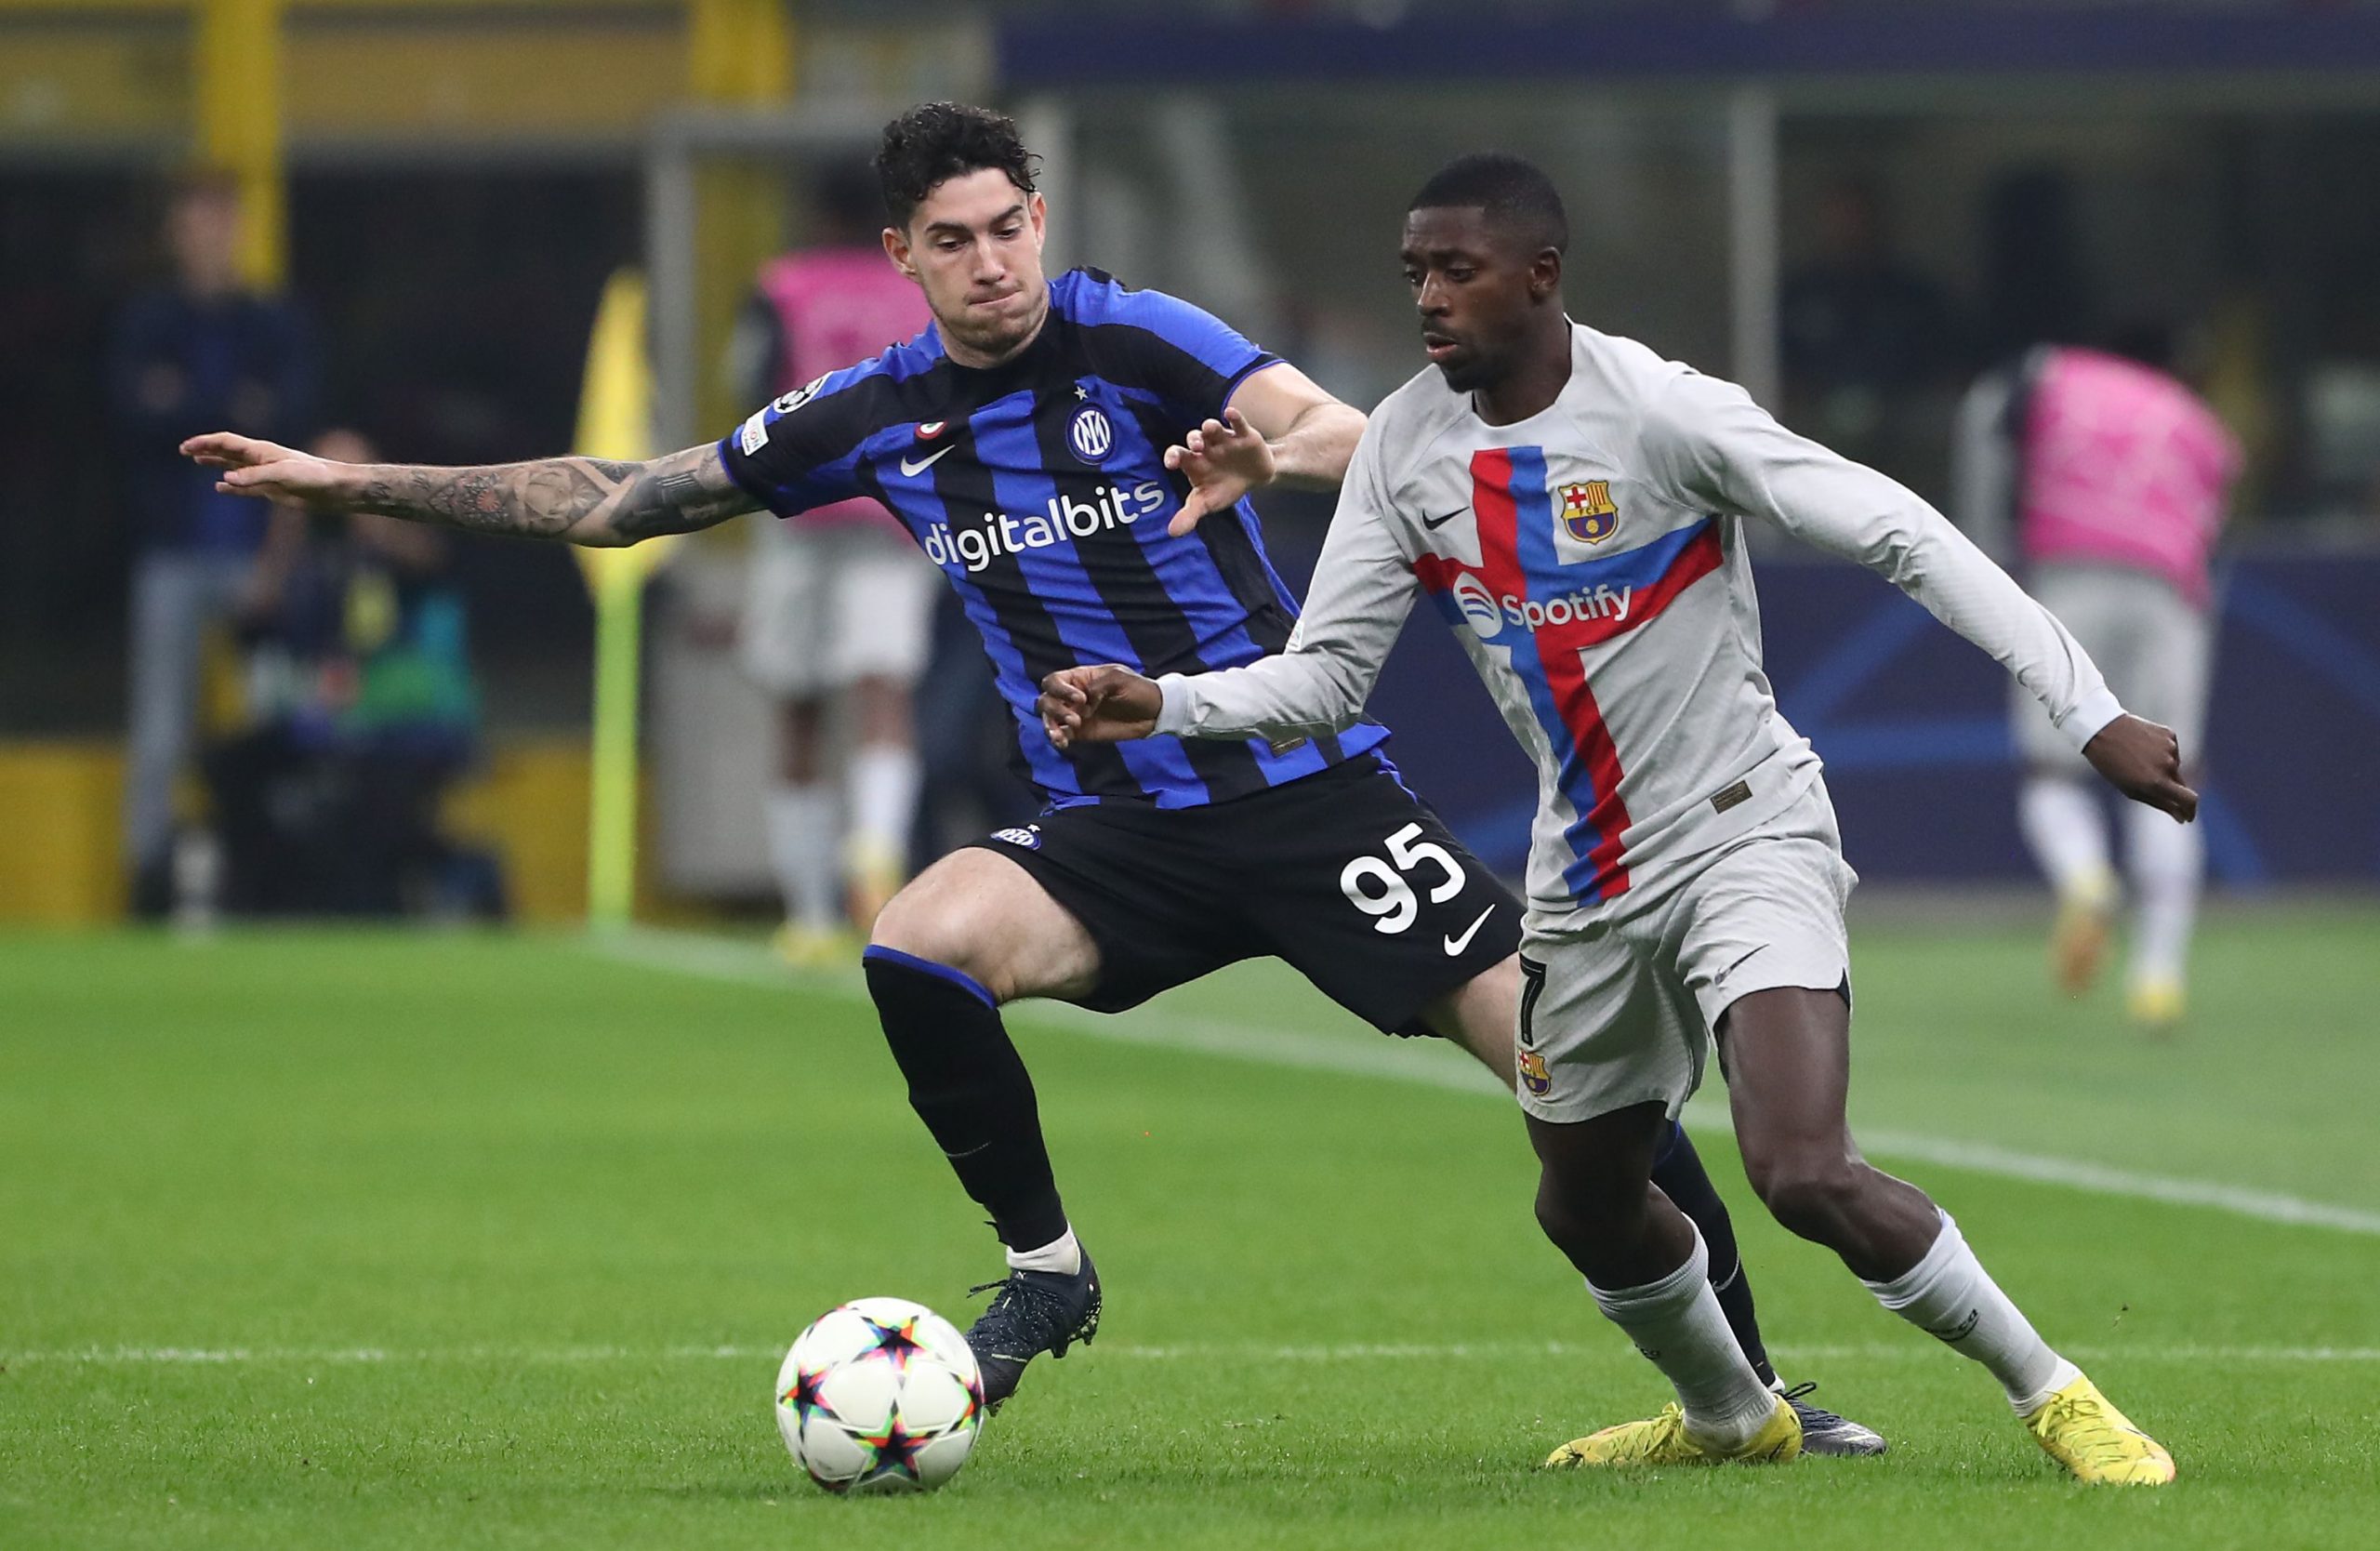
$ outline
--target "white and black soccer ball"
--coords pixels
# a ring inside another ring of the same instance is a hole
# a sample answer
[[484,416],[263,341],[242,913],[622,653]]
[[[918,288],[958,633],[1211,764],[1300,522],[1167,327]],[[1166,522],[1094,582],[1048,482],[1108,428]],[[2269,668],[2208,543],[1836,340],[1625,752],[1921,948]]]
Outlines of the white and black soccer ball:
[[795,1341],[777,1375],[775,1409],[779,1429],[794,1459],[822,1489],[834,1492],[873,1493],[930,1491],[955,1477],[973,1447],[985,1414],[982,1383],[974,1355],[957,1328],[921,1305],[897,1298],[873,1297],[847,1302],[813,1321]]

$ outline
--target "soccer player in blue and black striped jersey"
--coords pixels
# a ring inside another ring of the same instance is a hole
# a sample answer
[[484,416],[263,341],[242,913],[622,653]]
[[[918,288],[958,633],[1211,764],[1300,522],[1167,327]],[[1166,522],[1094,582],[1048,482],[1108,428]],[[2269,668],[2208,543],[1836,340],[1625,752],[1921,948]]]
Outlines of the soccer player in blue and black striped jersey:
[[[1038,820],[945,856],[899,893],[876,921],[865,973],[914,1107],[1006,1245],[1010,1274],[971,1332],[992,1403],[1006,1399],[1031,1359],[1092,1336],[1101,1285],[1063,1210],[1025,1068],[1003,1027],[1000,1005],[1032,996],[1117,1011],[1242,958],[1276,955],[1381,1030],[1455,1039],[1509,1083],[1514,1079],[1519,903],[1402,784],[1370,722],[1328,738],[1214,744],[1167,738],[1054,749],[1037,712],[1040,679],[1062,667],[1121,661],[1149,674],[1229,669],[1284,650],[1298,605],[1267,560],[1248,492],[1277,482],[1335,487],[1364,429],[1364,417],[1195,305],[1086,270],[1043,276],[1044,206],[1012,122],[982,109],[936,102],[890,124],[878,157],[890,261],[921,286],[936,321],[927,332],[767,404],[721,441],[640,464],[569,457],[481,469],[336,465],[231,435],[197,437],[186,448],[234,491],[600,546],[866,495],[892,510],[963,599],[1015,719],[1017,762],[1048,802]],[[1725,1209],[1683,1133],[1673,1133],[1655,1178],[1701,1227],[1731,1325],[1756,1366],[1766,1363]],[[1882,1442],[1844,1423],[1861,1452]]]

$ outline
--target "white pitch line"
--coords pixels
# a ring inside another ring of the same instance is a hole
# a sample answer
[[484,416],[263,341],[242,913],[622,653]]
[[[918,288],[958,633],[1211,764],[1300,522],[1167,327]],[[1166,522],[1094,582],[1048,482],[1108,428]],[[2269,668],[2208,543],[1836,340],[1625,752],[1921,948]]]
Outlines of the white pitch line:
[[[1535,1342],[1531,1343],[1404,1343],[1264,1346],[1182,1344],[1162,1346],[1124,1346],[1109,1355],[1142,1359],[1246,1360],[1318,1363],[1412,1360],[1515,1359],[1553,1357],[1605,1357],[1626,1351],[1608,1343]],[[2134,1359],[2189,1363],[2380,1363],[2380,1347],[2287,1346],[2183,1345],[2159,1347],[2062,1346],[2061,1353],[2081,1361]],[[1768,1348],[1781,1362],[1794,1366],[1821,1361],[1937,1361],[1936,1344],[1912,1340],[1897,1343],[1816,1345],[1784,1344]]]
[[[1437,1041],[1382,1041],[1376,1044],[1224,1020],[1186,1017],[1146,1005],[1122,1014],[1102,1014],[1058,1001],[1032,1001],[1009,1004],[1002,1012],[1011,1021],[1106,1040],[1291,1067],[1392,1080],[1492,1096],[1506,1093],[1474,1061]],[[794,970],[764,948],[696,934],[639,929],[585,939],[587,948],[604,958],[705,979],[746,985],[781,993],[796,990],[868,1003],[865,977],[856,970]]]
[[[1383,1041],[1368,1043],[1221,1020],[1180,1016],[1148,1006],[1119,1014],[1099,1014],[1061,1002],[1035,1001],[1012,1004],[1003,1013],[1012,1020],[1118,1042],[1143,1044],[1276,1066],[1382,1079],[1500,1097],[1504,1092],[1472,1060],[1436,1041]],[[2213,1210],[2259,1221],[2380,1237],[2380,1213],[2222,1183],[2159,1175],[2082,1160],[2032,1154],[1985,1143],[1898,1131],[1861,1130],[1861,1146],[1877,1154],[2103,1195]],[[797,972],[782,964],[764,948],[697,934],[641,929],[586,940],[588,949],[609,959],[666,972],[781,991],[797,990],[866,1001],[865,979],[855,971]],[[1729,1123],[1723,1103],[1698,1098],[1684,1117],[1696,1130],[1723,1129]]]
[[[613,1346],[538,1347],[471,1346],[406,1349],[373,1346],[241,1347],[126,1346],[0,1352],[0,1365],[150,1366],[350,1366],[433,1364],[545,1366],[703,1361],[773,1362],[782,1359],[783,1348],[761,1345],[728,1344],[638,1347]],[[1110,1359],[1312,1364],[1421,1361],[1515,1361],[1549,1358],[1609,1357],[1623,1349],[1607,1343],[1527,1343],[1170,1344],[1161,1346],[1104,1343],[1090,1349]],[[2380,1363],[2380,1347],[2179,1345],[2167,1346],[2075,1346],[2061,1349],[2077,1360],[2258,1365]],[[1785,1363],[1937,1360],[1931,1344],[1913,1340],[1897,1343],[1781,1346],[1771,1349]]]
[[2307,1200],[2284,1194],[2209,1182],[2159,1176],[2084,1161],[2031,1155],[1987,1144],[1890,1131],[1862,1131],[1860,1144],[1879,1153],[1974,1172],[2117,1196],[2212,1209],[2268,1222],[2325,1227],[2363,1235],[2380,1235],[2380,1213]]

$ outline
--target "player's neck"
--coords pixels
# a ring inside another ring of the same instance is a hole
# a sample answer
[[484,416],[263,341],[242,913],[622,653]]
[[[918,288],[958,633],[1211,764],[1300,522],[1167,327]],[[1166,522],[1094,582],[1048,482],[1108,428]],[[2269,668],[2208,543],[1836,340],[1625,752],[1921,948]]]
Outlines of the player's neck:
[[1473,411],[1490,426],[1511,425],[1540,414],[1556,401],[1573,372],[1568,321],[1557,313],[1551,327],[1542,328],[1507,377],[1475,391],[1472,397]]

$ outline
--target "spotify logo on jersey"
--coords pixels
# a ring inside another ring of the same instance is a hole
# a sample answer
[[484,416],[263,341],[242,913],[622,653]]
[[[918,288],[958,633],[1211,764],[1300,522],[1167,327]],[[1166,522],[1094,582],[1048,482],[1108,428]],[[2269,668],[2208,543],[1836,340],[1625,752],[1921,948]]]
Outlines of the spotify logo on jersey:
[[1501,610],[1485,584],[1474,575],[1465,572],[1458,577],[1451,589],[1451,593],[1468,627],[1483,641],[1493,640],[1501,630],[1503,624]]
[[1627,584],[1615,589],[1605,583],[1543,601],[1508,593],[1497,598],[1478,577],[1467,571],[1459,575],[1449,590],[1468,628],[1484,642],[1496,640],[1509,625],[1534,632],[1546,628],[1606,620],[1620,623],[1629,620],[1634,588]]

